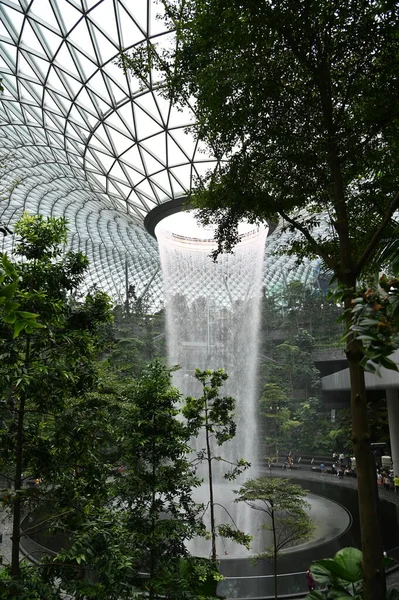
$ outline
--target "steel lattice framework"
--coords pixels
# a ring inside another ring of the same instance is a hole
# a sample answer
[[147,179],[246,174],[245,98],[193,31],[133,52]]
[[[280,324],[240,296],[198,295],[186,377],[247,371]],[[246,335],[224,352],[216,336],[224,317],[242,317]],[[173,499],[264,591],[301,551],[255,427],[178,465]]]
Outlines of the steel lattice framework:
[[[161,7],[150,0],[0,0],[0,74],[4,88],[0,98],[0,154],[1,160],[0,199],[0,220],[11,224],[26,210],[33,214],[66,215],[71,229],[70,247],[85,251],[92,264],[91,279],[116,297],[124,295],[126,269],[139,294],[147,293],[152,306],[161,306],[162,290],[156,241],[143,230],[143,219],[148,212],[160,204],[184,194],[213,161],[189,132],[193,119],[189,111],[178,111],[156,92],[156,73],[152,74],[151,85],[144,89],[138,80],[122,71],[116,63],[121,51],[131,49],[148,41],[162,45],[168,44],[171,35],[157,15]],[[288,258],[273,261],[266,273],[266,282],[272,285],[283,277],[314,277],[315,264],[307,263],[298,271],[290,271]]]

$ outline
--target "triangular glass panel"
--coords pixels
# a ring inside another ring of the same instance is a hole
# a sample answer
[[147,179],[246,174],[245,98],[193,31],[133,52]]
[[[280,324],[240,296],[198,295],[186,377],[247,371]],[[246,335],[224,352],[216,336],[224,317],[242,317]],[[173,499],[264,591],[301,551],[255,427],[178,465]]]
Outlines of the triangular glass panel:
[[90,88],[96,96],[101,98],[110,105],[112,105],[112,102],[109,97],[109,93],[107,88],[104,82],[102,71],[97,71],[93,77],[91,77],[89,84]]
[[43,57],[47,56],[44,49],[35,33],[30,24],[27,18],[24,23],[20,44],[24,47],[33,50]]
[[185,165],[171,169],[170,168],[172,186],[175,193],[179,193],[184,192],[188,189],[190,189],[191,172],[190,165]]
[[125,127],[131,132],[135,133],[136,131],[134,122],[133,117],[132,103],[128,101],[124,104],[118,108],[117,112],[121,119]]
[[113,104],[115,106],[124,100],[128,94],[127,89],[126,82],[123,87],[116,85],[114,81],[108,76],[108,65],[101,70],[102,73],[106,81],[108,87],[107,94],[110,98],[110,100]]
[[[52,59],[59,49],[63,42],[62,38],[43,26],[32,20],[32,21],[28,18],[30,23],[37,36],[39,37],[44,48],[50,48],[50,53],[49,58]],[[47,55],[47,49],[46,52]]]
[[86,110],[93,115],[98,115],[100,118],[105,113],[109,111],[110,107],[92,93],[89,94],[86,88],[83,87],[81,91],[75,100],[76,104],[86,111]]
[[61,93],[64,97],[68,95],[68,93],[58,75],[56,68],[53,66],[50,70],[48,75],[47,82],[48,87],[49,87],[57,92]]
[[167,154],[168,166],[184,164],[188,162],[188,158],[183,152],[180,146],[177,145],[173,138],[171,134],[167,134]]
[[193,138],[190,134],[186,134],[183,129],[175,129],[170,131],[168,135],[168,143],[170,148],[172,148],[173,144],[180,149],[180,153],[185,155],[188,158],[185,160],[191,160],[194,153],[195,145]]
[[96,183],[101,190],[105,190],[106,188],[106,177],[102,175],[100,175],[96,173],[90,173],[90,179]]
[[163,165],[150,154],[151,153],[146,152],[144,148],[142,148],[142,153],[143,161],[145,165],[146,171],[149,175],[153,173],[157,173],[164,169],[166,167]]
[[78,126],[83,128],[84,132],[82,132],[83,137],[84,136],[88,135],[89,131],[89,129],[84,118],[83,117],[81,113],[85,114],[83,110],[81,112],[77,109],[76,105],[72,105],[71,109],[68,116],[68,121],[73,122]]
[[135,144],[135,141],[130,138],[120,134],[120,133],[113,129],[109,127],[105,123],[105,128],[106,128],[114,144],[116,152],[116,156],[120,156],[123,154],[131,147]]
[[133,106],[134,111],[136,128],[138,140],[143,140],[147,138],[152,135],[159,133],[160,128],[158,123],[134,103]]
[[79,74],[79,78],[83,81],[87,81],[92,74],[97,71],[98,67],[96,60],[92,61],[82,50],[69,40],[68,47],[70,51],[75,63],[77,63],[76,69]]
[[166,133],[162,132],[162,133],[152,137],[143,142],[142,147],[146,149],[148,152],[153,154],[158,160],[160,165],[166,166],[167,162],[166,143]]
[[118,181],[115,184],[120,191],[121,195],[126,199],[128,199],[130,195],[132,190],[131,189],[129,186],[122,184]]
[[107,116],[106,121],[107,126],[109,130],[113,130],[117,131],[121,134],[130,139],[135,139],[134,135],[127,126],[122,120],[119,115],[118,112],[114,111]]
[[158,123],[159,127],[163,126],[162,118],[160,116],[159,111],[154,93],[149,92],[134,100],[134,105],[137,105],[139,108],[150,116]]
[[102,2],[92,11],[88,13],[88,20],[95,26],[96,34],[104,31],[112,43],[114,48],[118,48],[119,44],[117,28],[115,20],[114,10],[112,4],[108,2]]
[[75,76],[75,78],[79,79],[79,75],[77,71],[76,66],[72,58],[71,54],[69,50],[69,46],[67,41],[64,42],[60,48],[56,58],[55,63],[59,68],[68,73]]
[[152,175],[151,178],[152,182],[160,189],[160,191],[169,196],[172,192],[169,177],[166,171],[162,171],[162,172]]
[[68,37],[70,42],[76,47],[82,50],[87,57],[95,63],[97,63],[97,58],[88,29],[86,19],[82,19],[77,25],[70,33]]
[[145,175],[128,166],[125,165],[124,168],[125,169],[129,179],[129,183],[130,183],[132,187],[134,187],[138,185],[144,179]]
[[36,74],[37,79],[44,84],[44,82],[51,67],[51,65],[48,61],[37,56],[34,56],[29,53],[25,51],[21,51],[20,54],[24,56],[29,64],[30,64],[33,70]]
[[131,19],[135,21],[142,31],[147,32],[147,28],[148,8],[149,0],[135,0],[134,5],[134,11],[129,11],[128,7],[130,3],[126,0],[118,0],[120,4],[128,14],[130,14]]
[[98,150],[93,150],[93,154],[95,154],[97,159],[97,160],[101,166],[101,170],[106,173],[109,173],[111,168],[113,168],[113,167],[115,163],[115,158],[107,153],[101,152]]
[[97,146],[100,150],[105,152],[112,156],[113,152],[112,147],[109,141],[106,130],[102,124],[100,124],[93,133],[90,145]]
[[19,81],[19,85],[20,97],[21,98],[28,101],[32,104],[36,104],[36,105],[40,102],[40,98],[37,98],[36,95],[32,95],[29,83],[25,81],[21,78]]
[[118,23],[120,28],[120,32],[123,48],[129,48],[133,46],[141,41],[145,38],[145,34],[143,32],[132,19],[130,13],[123,8],[121,4],[118,1],[116,4],[116,8],[118,12]]
[[[2,9],[7,17],[9,22],[12,23],[12,27],[19,35],[21,31],[25,18],[24,14],[18,10],[14,10],[9,6],[3,3],[2,5]],[[6,27],[7,27],[7,20],[3,20]],[[10,37],[14,38],[13,37],[10,32]],[[18,41],[14,39],[15,43]]]
[[110,172],[110,176],[119,181],[124,182],[128,185],[127,178],[118,161],[116,161],[113,165],[111,170]]
[[32,20],[34,19],[40,22],[48,24],[54,29],[59,30],[59,27],[50,3],[49,0],[35,0],[33,7],[33,12],[29,11],[29,15]]
[[123,70],[116,65],[114,61],[112,61],[102,67],[112,81],[116,86],[121,88],[124,94],[128,93],[127,92],[126,76],[124,75]]

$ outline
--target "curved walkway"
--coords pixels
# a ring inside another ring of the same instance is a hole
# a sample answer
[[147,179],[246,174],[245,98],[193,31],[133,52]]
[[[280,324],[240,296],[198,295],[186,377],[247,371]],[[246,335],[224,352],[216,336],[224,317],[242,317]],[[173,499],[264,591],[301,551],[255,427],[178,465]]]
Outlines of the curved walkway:
[[[314,481],[324,480],[330,484],[348,488],[357,489],[357,479],[352,477],[347,477],[341,478],[335,475],[326,473],[322,474],[305,468],[300,469],[286,470],[275,468],[272,471],[272,476],[285,477],[295,479]],[[394,491],[378,488],[379,497],[396,505],[399,507],[399,495]],[[388,589],[395,588],[399,590],[399,567],[387,573],[387,585]],[[268,475],[271,471],[266,467],[261,467],[260,471],[262,475]],[[290,600],[290,598],[297,598],[300,596],[286,596],[285,599]],[[398,545],[399,547],[399,538]]]
[[[274,476],[295,479],[299,479],[303,481],[317,481],[324,480],[330,484],[348,488],[357,489],[357,479],[349,477],[342,478],[329,474],[323,474],[305,469],[285,470],[278,468],[273,468],[271,474]],[[0,516],[0,534],[2,534],[2,541],[0,544],[0,554],[3,560],[3,564],[8,564],[11,559],[11,520],[8,514],[4,511]],[[379,496],[383,499],[395,504],[399,507],[399,495],[392,491],[379,489]],[[399,569],[390,572],[387,576],[387,584],[388,588],[395,588],[399,589]],[[284,596],[284,600],[290,600],[296,598],[304,598],[306,594],[297,595],[293,596]],[[269,475],[270,471],[267,467],[260,467],[260,475]]]

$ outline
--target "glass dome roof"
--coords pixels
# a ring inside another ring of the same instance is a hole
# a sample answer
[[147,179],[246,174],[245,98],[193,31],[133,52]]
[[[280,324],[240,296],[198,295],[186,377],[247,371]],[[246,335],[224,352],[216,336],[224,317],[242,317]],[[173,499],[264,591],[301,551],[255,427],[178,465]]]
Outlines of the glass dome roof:
[[[189,110],[179,111],[157,93],[157,73],[151,74],[150,85],[146,87],[116,65],[121,50],[128,50],[149,40],[162,46],[168,44],[170,35],[159,16],[161,4],[148,0],[0,0],[0,75],[4,89],[0,97],[0,221],[12,224],[25,210],[33,214],[65,215],[70,223],[70,247],[85,251],[92,263],[91,280],[117,297],[124,298],[126,268],[130,284],[134,283],[138,295],[146,294],[150,304],[155,308],[162,306],[162,291],[157,245],[143,228],[143,220],[147,213],[160,204],[187,193],[196,179],[214,162],[189,132],[194,120]],[[282,275],[281,266],[292,262],[286,258],[273,260],[265,274],[266,282],[274,285]],[[314,276],[315,263],[305,263],[301,272],[290,273],[285,267],[285,277],[306,279]],[[4,238],[3,245],[9,250],[10,238]]]

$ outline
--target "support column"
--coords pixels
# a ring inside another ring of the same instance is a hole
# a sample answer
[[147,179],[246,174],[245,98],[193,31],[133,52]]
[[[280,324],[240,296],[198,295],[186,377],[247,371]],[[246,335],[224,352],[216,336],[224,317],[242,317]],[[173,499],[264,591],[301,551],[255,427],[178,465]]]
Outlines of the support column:
[[398,390],[394,388],[386,389],[386,394],[388,415],[390,439],[391,453],[393,464],[394,474],[399,476],[399,407]]

